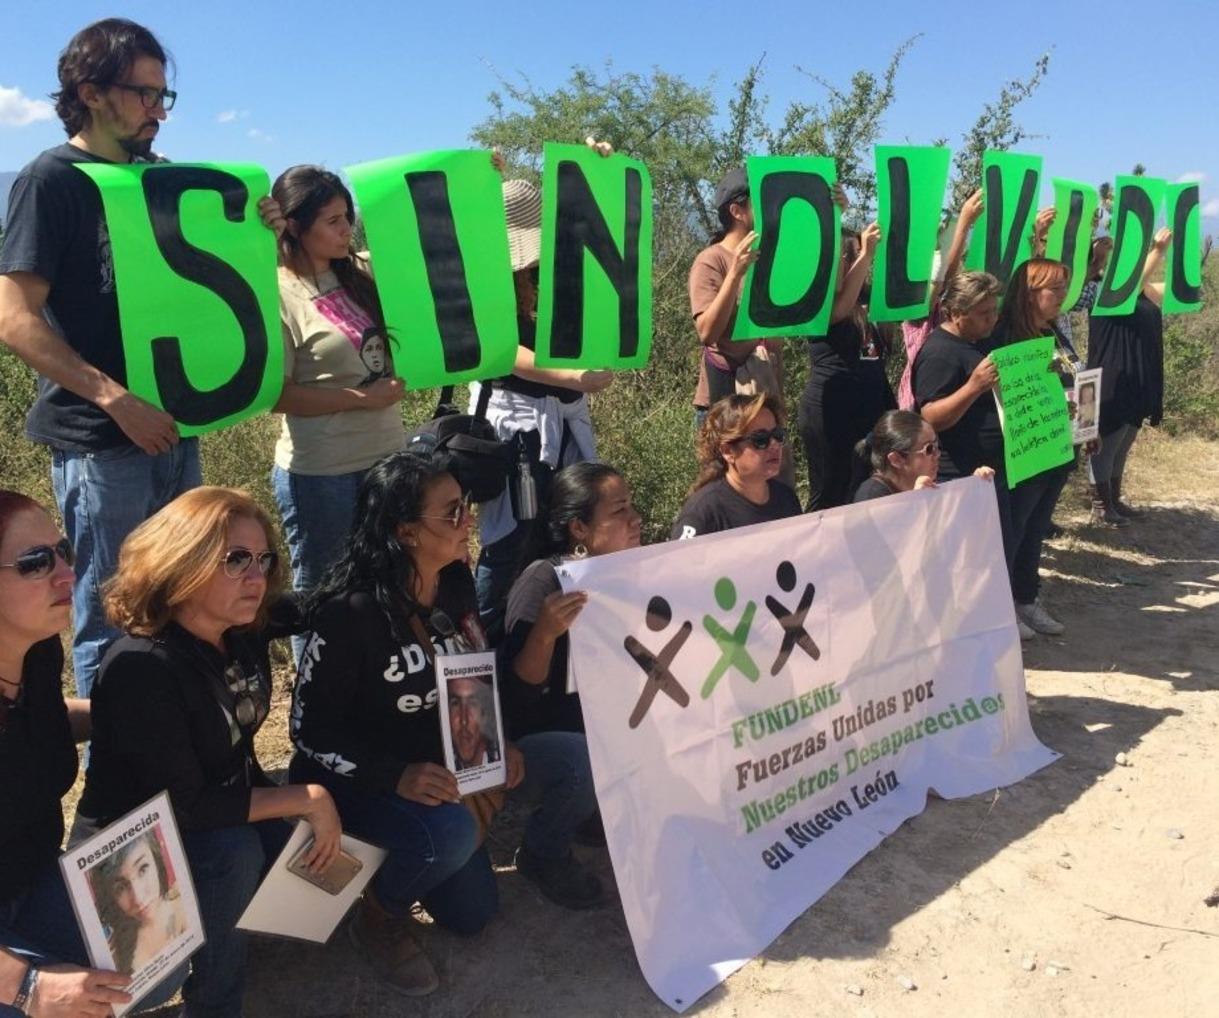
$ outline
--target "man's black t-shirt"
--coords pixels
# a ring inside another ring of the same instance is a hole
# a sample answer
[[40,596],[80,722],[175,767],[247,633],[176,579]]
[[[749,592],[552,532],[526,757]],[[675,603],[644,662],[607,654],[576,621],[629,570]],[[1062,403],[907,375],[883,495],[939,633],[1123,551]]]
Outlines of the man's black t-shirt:
[[671,532],[671,539],[686,539],[702,535],[800,515],[802,511],[798,498],[792,489],[778,480],[768,481],[769,497],[765,504],[755,504],[733,489],[726,479],[721,478],[704,486],[689,497],[679,513]]
[[[370,792],[393,792],[406,765],[418,762],[444,763],[435,672],[429,649],[414,638],[404,646],[394,639],[387,615],[370,593],[356,591],[333,597],[315,611],[293,697],[290,733],[299,755]],[[441,571],[434,607],[420,615],[436,653],[459,653],[458,641],[437,627],[439,613],[445,614],[457,635],[482,637],[473,578],[464,563],[455,563]]]
[[63,836],[62,798],[71,788],[77,773],[78,761],[61,687],[63,652],[58,636],[36,643],[27,653],[23,664],[21,692],[16,702],[8,704],[0,728],[0,863],[0,905],[10,901],[31,885],[40,870],[54,861],[59,852]]
[[[48,322],[83,359],[125,387],[127,382],[109,237],[97,186],[72,164],[109,162],[66,143],[44,152],[21,171],[11,189],[3,246],[0,250],[0,274],[30,272],[50,284],[45,309]],[[62,449],[89,453],[130,443],[120,428],[100,407],[40,376],[38,383],[38,396],[27,417],[27,434],[32,440]]]
[[[992,393],[986,392],[979,396],[952,427],[938,433],[941,450],[939,477],[945,480],[968,476],[978,467],[984,465],[992,467],[1000,481],[1004,475],[1004,444],[996,404]],[[973,344],[938,327],[928,337],[915,359],[912,370],[912,387],[917,409],[951,395],[962,387],[991,348],[987,341]]]
[[535,732],[552,731],[584,732],[584,722],[578,695],[567,692],[569,649],[570,641],[566,632],[555,641],[546,681],[540,685],[529,683],[515,674],[511,664],[523,648],[541,611],[544,598],[562,589],[552,559],[542,559],[528,566],[513,585],[508,596],[505,622],[506,638],[501,648],[501,693],[509,738],[516,739]]

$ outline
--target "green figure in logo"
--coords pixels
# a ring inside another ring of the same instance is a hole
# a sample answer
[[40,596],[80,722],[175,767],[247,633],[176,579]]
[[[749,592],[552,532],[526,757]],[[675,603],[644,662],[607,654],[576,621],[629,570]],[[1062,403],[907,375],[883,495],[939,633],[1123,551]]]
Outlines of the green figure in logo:
[[[731,668],[735,667],[751,681],[756,682],[759,677],[759,669],[746,648],[748,636],[757,607],[755,602],[749,600],[735,629],[731,633],[710,615],[705,615],[703,622],[705,628],[715,640],[721,651],[721,657],[709,673],[701,689],[701,695],[704,700],[711,695],[721,677]],[[737,600],[737,591],[731,579],[724,577],[717,581],[714,590],[715,599],[720,608],[726,611],[733,609]]]

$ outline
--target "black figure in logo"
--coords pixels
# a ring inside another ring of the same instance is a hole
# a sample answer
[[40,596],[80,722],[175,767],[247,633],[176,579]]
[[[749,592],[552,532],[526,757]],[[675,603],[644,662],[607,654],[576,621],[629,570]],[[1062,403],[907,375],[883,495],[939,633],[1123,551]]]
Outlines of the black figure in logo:
[[[689,705],[690,697],[669,670],[672,662],[692,632],[692,623],[686,620],[657,656],[629,634],[624,640],[624,647],[646,675],[646,682],[629,720],[629,728],[637,728],[650,708],[658,692],[662,691],[683,708]],[[645,621],[649,631],[660,632],[672,622],[672,608],[662,596],[653,596],[647,605]]]
[[[815,595],[815,586],[811,582],[806,585],[795,612],[791,611],[772,596],[767,596],[764,602],[785,630],[781,648],[771,668],[772,676],[777,675],[787,661],[797,643],[814,661],[819,659],[821,652],[805,628],[805,621]],[[796,588],[797,578],[795,566],[789,561],[782,561],[776,571],[776,580],[783,591],[790,593]]]

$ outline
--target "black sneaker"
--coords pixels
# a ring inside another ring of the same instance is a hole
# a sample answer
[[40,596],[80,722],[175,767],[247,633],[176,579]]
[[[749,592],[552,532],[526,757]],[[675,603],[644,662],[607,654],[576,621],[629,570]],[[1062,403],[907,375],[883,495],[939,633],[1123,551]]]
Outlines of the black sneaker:
[[603,899],[603,888],[598,878],[587,870],[570,851],[565,858],[554,860],[541,859],[531,854],[523,844],[516,852],[515,861],[517,872],[536,886],[549,900],[567,909],[576,910],[588,909],[599,905]]

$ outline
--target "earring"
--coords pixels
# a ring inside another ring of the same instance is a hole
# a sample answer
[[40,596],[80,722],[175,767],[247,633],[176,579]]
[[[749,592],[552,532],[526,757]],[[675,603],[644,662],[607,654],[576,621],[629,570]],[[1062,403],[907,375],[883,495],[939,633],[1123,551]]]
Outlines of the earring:
[[587,558],[589,553],[587,546],[581,542],[575,545],[573,552],[574,557],[581,559]]

